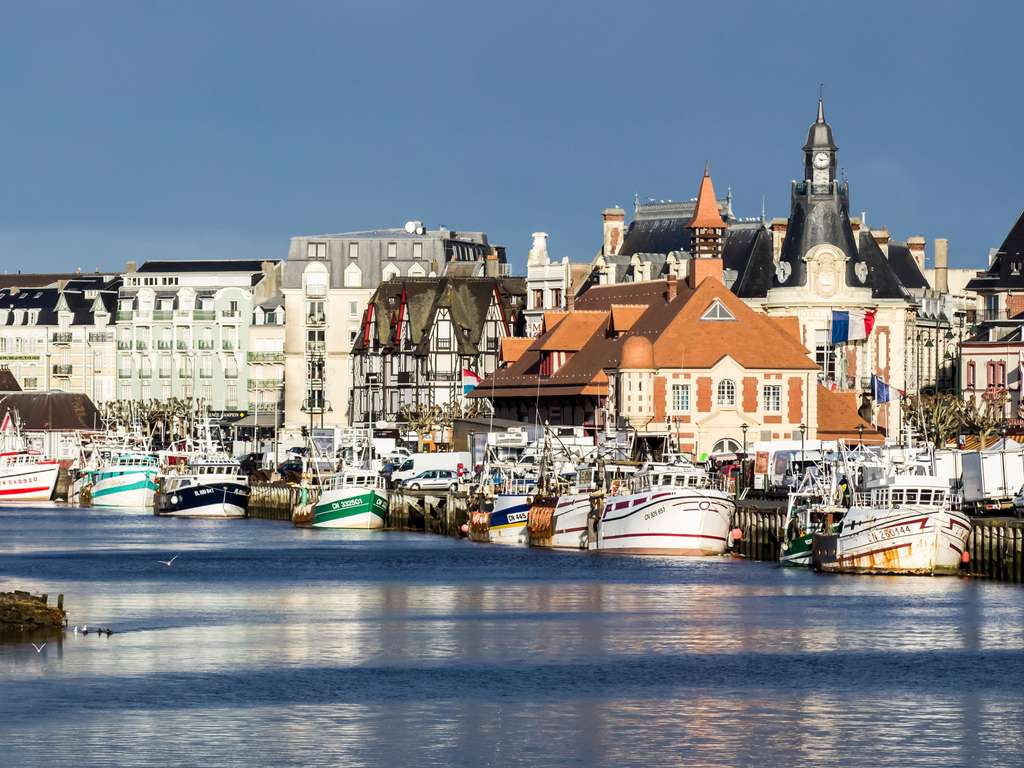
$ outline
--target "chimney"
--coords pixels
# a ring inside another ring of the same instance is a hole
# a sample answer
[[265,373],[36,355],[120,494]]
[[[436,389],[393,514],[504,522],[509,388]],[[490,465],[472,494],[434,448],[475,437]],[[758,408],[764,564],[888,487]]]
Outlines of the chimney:
[[775,218],[771,221],[770,230],[772,235],[773,251],[773,260],[776,264],[780,259],[782,246],[788,227],[788,220],[783,218]]
[[906,242],[907,246],[915,260],[919,269],[923,274],[925,267],[925,253],[926,241],[924,237],[920,236],[913,236],[907,238]]
[[935,241],[935,282],[934,289],[941,293],[948,293],[948,239],[944,238],[937,238]]
[[487,253],[485,257],[484,274],[487,277],[500,277],[500,264],[496,249],[492,248]]
[[622,246],[625,214],[624,210],[618,207],[607,208],[602,211],[603,231],[603,244],[602,253],[607,256],[618,254]]
[[533,243],[528,255],[527,266],[545,266],[549,264],[550,260],[547,247],[548,234],[544,232],[534,232],[532,235],[533,239]]
[[137,262],[134,260],[130,260],[126,262],[125,273],[133,273],[137,271]]
[[724,283],[724,268],[722,258],[695,258],[689,260],[689,280],[688,284],[691,289],[696,289],[705,278],[711,278],[716,280],[721,283]]
[[873,237],[881,250],[887,259],[889,255],[889,248],[890,234],[886,227],[878,230],[870,230]]
[[665,289],[663,292],[663,298],[665,299],[665,303],[668,304],[675,300],[678,294],[678,280],[671,278],[667,278],[665,284]]

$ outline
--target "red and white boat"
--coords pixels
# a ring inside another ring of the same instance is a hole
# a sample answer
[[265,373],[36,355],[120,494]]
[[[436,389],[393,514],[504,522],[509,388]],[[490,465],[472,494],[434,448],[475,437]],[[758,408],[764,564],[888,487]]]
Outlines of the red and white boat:
[[0,503],[11,501],[47,501],[51,499],[56,485],[60,465],[57,460],[44,458],[38,451],[22,450],[0,452]]
[[674,464],[652,464],[629,480],[613,483],[608,492],[595,537],[589,544],[591,549],[615,553],[697,556],[721,555],[727,546],[731,520],[736,500],[723,489],[720,479],[712,476],[692,464],[686,462]]

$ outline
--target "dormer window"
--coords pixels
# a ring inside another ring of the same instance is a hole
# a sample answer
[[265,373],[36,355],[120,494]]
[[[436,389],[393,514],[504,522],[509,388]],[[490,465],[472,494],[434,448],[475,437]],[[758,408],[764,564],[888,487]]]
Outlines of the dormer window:
[[717,298],[708,308],[701,317],[701,320],[718,321],[734,321],[735,317]]
[[326,242],[309,242],[307,245],[307,258],[318,260],[326,260],[327,256],[327,246]]

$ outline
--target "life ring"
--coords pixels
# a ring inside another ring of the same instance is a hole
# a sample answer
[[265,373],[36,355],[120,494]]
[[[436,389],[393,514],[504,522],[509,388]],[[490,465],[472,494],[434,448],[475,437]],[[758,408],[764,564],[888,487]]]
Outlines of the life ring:
[[609,493],[610,495],[615,496],[619,495],[622,485],[622,481],[619,479],[617,479],[612,482]]

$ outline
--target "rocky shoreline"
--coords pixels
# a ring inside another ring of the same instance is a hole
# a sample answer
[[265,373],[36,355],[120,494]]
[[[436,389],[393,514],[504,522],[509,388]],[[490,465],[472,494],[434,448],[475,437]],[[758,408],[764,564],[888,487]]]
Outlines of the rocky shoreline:
[[66,613],[63,607],[63,595],[59,597],[56,607],[48,604],[48,595],[37,596],[23,591],[0,593],[0,630],[19,630],[29,632],[47,629],[59,629],[65,626]]

